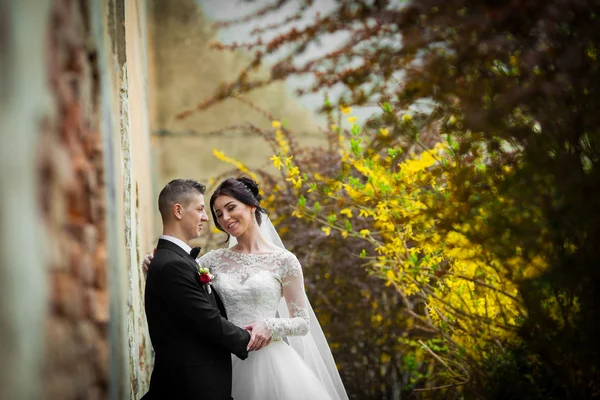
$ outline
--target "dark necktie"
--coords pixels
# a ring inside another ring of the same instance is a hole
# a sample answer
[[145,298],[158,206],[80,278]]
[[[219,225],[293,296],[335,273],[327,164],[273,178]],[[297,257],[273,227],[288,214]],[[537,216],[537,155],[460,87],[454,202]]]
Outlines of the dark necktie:
[[201,247],[193,247],[190,252],[190,256],[195,259],[197,258],[201,250]]

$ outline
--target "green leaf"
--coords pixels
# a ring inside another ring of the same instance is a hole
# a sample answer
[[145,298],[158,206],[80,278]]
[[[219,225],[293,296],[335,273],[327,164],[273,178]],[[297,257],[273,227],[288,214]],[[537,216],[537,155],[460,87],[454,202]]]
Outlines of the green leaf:
[[354,177],[349,177],[348,180],[349,184],[354,188],[358,188],[362,186],[361,182],[358,178]]
[[402,154],[403,153],[403,149],[400,147],[399,147],[395,149],[389,148],[387,149],[388,155],[392,158],[394,158]]
[[409,258],[409,259],[413,265],[417,266],[419,262],[419,259],[417,255],[415,254],[411,254]]
[[360,139],[351,139],[350,144],[351,142],[351,148],[352,152],[356,157],[360,157],[360,156],[362,153],[362,148],[359,144],[363,141]]
[[346,220],[345,223],[345,227],[348,231],[352,231],[353,229],[353,227],[350,221],[348,220]]
[[297,204],[299,207],[304,208],[306,205],[307,199],[302,195],[301,195],[298,200]]

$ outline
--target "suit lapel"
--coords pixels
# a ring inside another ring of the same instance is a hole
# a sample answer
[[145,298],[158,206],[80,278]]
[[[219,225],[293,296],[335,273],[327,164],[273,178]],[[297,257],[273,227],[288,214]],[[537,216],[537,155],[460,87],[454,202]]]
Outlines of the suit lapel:
[[[197,274],[197,264],[194,258],[183,249],[174,243],[167,240],[160,239],[157,246],[157,250],[167,250],[175,253],[184,259],[192,270]],[[199,278],[197,282],[199,286],[200,284]],[[203,290],[205,288],[200,288]]]
[[[197,264],[194,258],[184,250],[176,244],[164,239],[159,239],[157,246],[157,249],[161,249],[173,251],[188,261],[191,267],[196,271]],[[225,318],[227,317],[223,303],[221,299],[215,289],[213,285],[212,289],[212,293],[208,294],[206,290],[203,286],[198,279],[198,284],[200,288],[207,296],[212,305],[220,311],[221,315]]]
[[176,244],[164,239],[159,239],[157,247],[157,249],[165,249],[173,251],[178,254],[185,259],[195,264],[195,260],[191,257],[192,256]]

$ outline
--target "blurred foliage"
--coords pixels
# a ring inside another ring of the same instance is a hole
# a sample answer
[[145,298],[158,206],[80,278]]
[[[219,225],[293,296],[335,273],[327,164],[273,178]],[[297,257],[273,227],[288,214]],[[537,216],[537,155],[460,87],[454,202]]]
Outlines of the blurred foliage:
[[[326,101],[322,110],[329,114],[329,149],[300,149],[287,129],[275,121],[272,132],[261,132],[274,148],[273,164],[281,168],[282,176],[265,173],[260,177],[281,228],[295,252],[306,249],[305,266],[316,265],[321,272],[331,270],[329,279],[315,274],[313,284],[343,305],[372,301],[399,314],[380,314],[390,321],[389,346],[392,369],[364,363],[348,370],[346,366],[372,354],[382,354],[383,343],[367,348],[329,336],[342,350],[335,354],[342,362],[345,381],[353,393],[366,389],[365,376],[379,376],[389,399],[401,389],[425,397],[514,398],[589,398],[600,395],[597,340],[600,299],[597,243],[600,243],[600,180],[598,164],[600,157],[599,69],[597,47],[600,42],[600,1],[495,1],[423,0],[406,2],[339,0],[335,8],[303,28],[286,28],[287,19],[280,23],[285,32],[273,39],[219,48],[254,50],[254,62],[233,82],[224,84],[215,96],[197,105],[197,109],[293,75],[309,74],[314,82],[304,92],[343,85],[347,92],[334,102]],[[336,49],[316,59],[299,58],[311,44],[342,31],[348,39]],[[331,277],[356,279],[371,293],[352,300],[334,284],[328,293],[323,286]],[[279,54],[269,78],[261,80],[251,75],[266,54]],[[349,106],[377,105],[382,109],[364,124],[357,124]],[[326,328],[344,335],[352,333],[350,316],[339,322],[332,317]],[[371,320],[367,337],[382,333]],[[312,1],[297,2],[300,16]],[[381,309],[360,308],[375,317]],[[257,37],[278,26],[257,29]],[[272,11],[265,8],[247,19]],[[314,300],[325,313],[324,300]],[[381,277],[381,285],[368,276]],[[406,333],[400,339],[391,332]]]

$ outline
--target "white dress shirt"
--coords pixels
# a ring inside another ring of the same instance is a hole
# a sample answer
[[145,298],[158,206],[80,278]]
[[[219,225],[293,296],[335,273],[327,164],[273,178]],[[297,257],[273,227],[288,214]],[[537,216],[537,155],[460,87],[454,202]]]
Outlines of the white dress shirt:
[[164,235],[160,235],[159,239],[161,239],[169,241],[177,245],[184,250],[189,254],[190,253],[192,248],[186,243],[183,241],[179,239],[172,236]]

